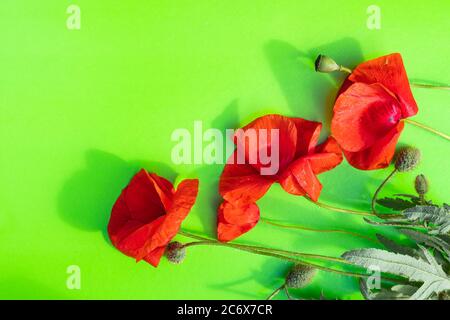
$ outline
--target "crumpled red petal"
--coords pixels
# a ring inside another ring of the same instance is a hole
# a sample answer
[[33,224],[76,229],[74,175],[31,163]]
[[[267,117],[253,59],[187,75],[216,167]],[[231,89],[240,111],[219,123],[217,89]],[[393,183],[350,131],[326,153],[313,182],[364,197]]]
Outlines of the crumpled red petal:
[[385,87],[378,83],[370,85],[362,83],[355,83],[337,98],[334,108],[334,113],[331,126],[332,133],[342,148],[347,151],[354,152],[368,148],[389,132],[394,128],[402,117],[402,113],[397,100]]
[[393,92],[400,103],[401,110],[404,118],[410,117],[418,113],[418,108],[411,91],[408,78],[401,55],[398,53],[394,53],[364,62],[356,67],[348,78],[351,82],[360,82],[368,84],[379,83],[381,84]]
[[218,219],[217,236],[219,241],[224,242],[232,241],[233,240],[252,229],[256,225],[260,217],[259,207],[254,203],[232,203],[225,201],[218,207]]
[[322,128],[322,124],[319,122],[311,121],[300,118],[290,118],[295,124],[297,131],[296,152],[295,157],[297,158],[314,152],[317,143],[320,136],[320,132]]
[[108,226],[108,232],[113,243],[120,241],[124,234],[128,234],[135,230],[143,224],[153,221],[165,213],[165,206],[161,199],[161,194],[165,199],[166,205],[170,205],[170,201],[171,193],[171,186],[170,182],[161,177],[155,180],[156,175],[150,176],[145,170],[141,170],[134,176],[126,188],[124,188],[120,196],[113,207],[110,220]]
[[348,162],[354,167],[363,170],[374,170],[388,167],[394,156],[396,145],[404,126],[404,122],[399,122],[392,130],[369,148],[358,152],[351,152],[343,151]]
[[307,194],[313,201],[317,201],[319,197],[322,187],[320,182],[313,171],[309,161],[304,158],[300,158],[292,163],[283,173],[280,178],[279,181],[283,189],[287,192],[294,195],[299,195],[301,196]]
[[343,160],[342,150],[337,142],[333,137],[329,137],[325,142],[320,145],[316,147],[315,153],[305,157],[309,162],[314,173],[317,175],[330,170],[334,168],[340,164]]
[[235,160],[237,152],[235,151],[228,161],[220,178],[219,187],[219,192],[224,199],[230,202],[235,202],[246,203],[255,202],[265,194],[273,183],[274,179],[269,176],[261,176],[258,170],[249,164],[237,164]]
[[[279,150],[279,170],[282,171],[293,159],[296,151],[297,137],[297,132],[295,124],[290,118],[274,114],[272,115],[268,115],[258,118],[243,128],[237,130],[234,139],[238,151],[244,151],[246,162],[259,170],[259,169],[268,166],[262,162],[259,156],[259,150],[262,150],[270,155],[272,151],[271,130],[278,130],[279,138],[277,142]],[[257,161],[250,161],[252,160],[250,151],[254,152],[254,151],[258,150]],[[254,144],[251,146],[248,139],[243,140],[244,137],[250,137],[255,133]],[[241,139],[237,138],[241,135]],[[264,140],[260,138],[264,136]]]
[[120,251],[128,256],[135,258],[140,254],[140,252],[154,232],[160,227],[166,217],[162,216],[157,219],[147,224],[141,224],[140,227],[126,235],[117,243],[113,243],[116,248]]
[[143,259],[153,265],[157,266],[166,246],[177,233],[181,224],[193,206],[198,192],[198,180],[183,180],[175,192],[172,185],[168,180],[155,174],[149,173],[145,170],[141,170],[132,179],[129,184],[122,192],[113,207],[108,227],[108,233],[113,245],[124,254],[139,260]]
[[173,198],[171,207],[166,214],[161,224],[153,231],[152,235],[148,238],[146,243],[139,252],[136,258],[139,261],[156,249],[160,247],[165,247],[178,232],[183,221],[187,216],[196,200],[198,189],[198,179],[188,179],[182,181],[178,186]]

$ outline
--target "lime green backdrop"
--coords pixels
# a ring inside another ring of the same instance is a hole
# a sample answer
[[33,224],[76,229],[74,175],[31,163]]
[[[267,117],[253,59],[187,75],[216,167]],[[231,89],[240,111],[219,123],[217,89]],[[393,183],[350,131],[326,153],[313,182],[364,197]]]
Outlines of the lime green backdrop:
[[[315,74],[312,61],[318,53],[325,53],[352,67],[363,60],[394,52],[402,52],[410,79],[450,83],[450,74],[448,37],[450,2],[444,0],[310,1],[253,1],[72,0],[2,0],[0,4],[0,42],[0,298],[49,298],[90,299],[94,298],[181,299],[262,299],[279,285],[289,266],[284,262],[233,251],[225,248],[193,247],[182,265],[170,265],[164,258],[157,270],[145,263],[136,263],[112,247],[105,231],[111,207],[121,190],[141,166],[174,180],[181,177],[199,177],[201,182],[198,201],[183,227],[189,230],[215,236],[215,209],[218,203],[217,184],[223,165],[174,165],[171,161],[171,133],[178,128],[192,129],[194,120],[202,120],[204,128],[235,128],[265,113],[280,113],[324,122],[323,139],[329,132],[330,109],[342,76]],[[318,228],[337,228],[373,235],[377,230],[357,217],[321,209],[274,186],[259,203],[263,216]],[[413,190],[412,181],[416,173],[422,172],[430,177],[433,200],[446,201],[449,176],[447,166],[450,150],[448,142],[407,124],[400,141],[420,147],[424,160],[416,172],[396,177],[385,193]],[[264,244],[280,248],[338,256],[346,249],[371,246],[370,242],[345,235],[281,230],[260,223],[255,229],[241,238],[240,242]],[[319,177],[323,184],[322,201],[367,210],[372,192],[389,171],[363,172],[352,168],[345,163]],[[449,133],[449,92],[414,89],[421,112],[415,119]],[[322,290],[328,298],[360,298],[355,279],[320,272],[310,287],[295,292],[301,297],[317,298]],[[81,7],[81,30],[68,30],[66,8],[73,3]],[[372,4],[381,7],[381,30],[369,30],[366,25],[367,7]],[[66,288],[67,268],[72,264],[81,268],[81,290],[70,290]]]

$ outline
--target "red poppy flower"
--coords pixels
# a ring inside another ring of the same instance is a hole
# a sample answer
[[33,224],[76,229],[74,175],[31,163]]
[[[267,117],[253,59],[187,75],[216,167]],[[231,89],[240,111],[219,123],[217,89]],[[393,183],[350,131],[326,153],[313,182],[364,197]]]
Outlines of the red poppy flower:
[[157,267],[167,245],[177,233],[182,222],[187,216],[195,202],[198,191],[198,180],[183,180],[176,190],[169,181],[155,174],[142,169],[133,177],[128,186],[124,189],[114,205],[108,226],[108,233],[112,243],[116,248],[126,255],[134,258],[138,261],[143,260]]
[[[279,115],[267,115],[253,121],[236,133],[234,139],[237,149],[229,159],[220,178],[219,191],[225,201],[218,207],[218,240],[223,241],[230,241],[253,228],[259,220],[259,209],[255,203],[259,199],[266,193],[272,184],[278,182],[284,190],[291,194],[309,197],[316,202],[321,192],[322,186],[316,176],[337,166],[342,160],[342,156],[339,146],[333,138],[329,138],[322,144],[317,146],[321,128],[321,123],[306,120],[299,118],[290,118]],[[266,149],[270,153],[278,151],[278,172],[266,175],[260,173],[269,166],[259,155],[260,149]],[[238,139],[239,133],[250,138],[250,132],[254,133],[257,140],[256,149],[258,156],[253,156],[254,162],[250,161],[255,148],[251,148],[249,139]],[[271,141],[271,129],[278,130],[278,141]],[[239,155],[242,151],[245,156],[245,163],[239,163]]]
[[401,120],[412,116],[418,112],[418,108],[411,92],[407,75],[400,54],[395,53],[362,63],[352,73],[346,80],[342,86],[334,107],[334,113],[331,125],[332,133],[341,147],[349,163],[356,168],[367,170],[380,169],[388,166],[394,154],[396,145],[404,125]]

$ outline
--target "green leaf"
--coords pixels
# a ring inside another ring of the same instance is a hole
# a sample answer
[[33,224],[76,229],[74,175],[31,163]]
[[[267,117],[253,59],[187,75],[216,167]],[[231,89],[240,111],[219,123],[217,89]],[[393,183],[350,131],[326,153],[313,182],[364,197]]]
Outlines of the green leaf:
[[418,226],[414,224],[412,224],[407,220],[392,220],[380,222],[371,220],[367,218],[364,218],[364,221],[370,224],[378,226],[398,227],[407,228],[417,228]]
[[[367,283],[364,279],[360,279],[359,282],[360,291],[363,296],[365,300],[403,300],[409,298],[418,288],[412,286],[406,285],[399,285],[391,287],[391,291],[384,288],[380,288],[377,292],[373,292],[368,288]],[[398,288],[395,291],[394,288]]]
[[424,252],[428,261],[426,261],[409,256],[390,252],[385,250],[375,249],[360,249],[346,252],[341,256],[346,260],[356,265],[367,268],[377,266],[381,272],[387,273],[408,278],[410,281],[423,283],[421,287],[409,298],[413,300],[418,299],[424,300],[429,298],[434,293],[439,293],[446,290],[450,290],[450,280],[428,251],[428,255]]
[[359,281],[359,283],[360,291],[365,300],[373,300],[373,298],[372,294],[367,286],[367,283],[365,279],[360,278]]
[[411,297],[418,289],[417,287],[410,285],[394,285],[391,289],[392,291],[397,292],[405,296]]
[[379,242],[387,249],[392,252],[406,255],[415,256],[416,254],[415,250],[411,248],[404,246],[400,245],[394,241],[382,235],[378,234],[376,234],[376,236]]
[[432,200],[425,200],[425,203],[422,203],[423,200],[419,197],[415,195],[405,194],[393,194],[396,196],[404,197],[408,198],[416,205],[428,205],[437,206],[433,204]]
[[448,257],[450,254],[450,244],[440,238],[436,236],[426,234],[415,230],[407,229],[399,229],[400,232],[404,234],[412,240],[419,244],[423,244],[430,247],[434,248],[443,253]]
[[403,215],[411,222],[430,223],[435,227],[435,230],[430,231],[430,234],[445,234],[450,232],[450,215],[449,208],[446,204],[442,207],[428,206],[416,206],[412,208],[409,208],[403,211]]
[[393,198],[385,197],[387,198],[378,199],[377,202],[379,205],[398,211],[402,211],[408,208],[414,207],[416,205],[414,202],[400,198],[396,197],[397,198]]

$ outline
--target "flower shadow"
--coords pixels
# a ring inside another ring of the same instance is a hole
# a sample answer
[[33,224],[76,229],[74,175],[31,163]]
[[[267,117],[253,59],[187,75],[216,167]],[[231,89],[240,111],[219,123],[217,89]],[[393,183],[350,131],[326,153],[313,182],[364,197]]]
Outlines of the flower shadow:
[[176,175],[170,168],[163,164],[151,162],[139,161],[128,162],[110,153],[93,149],[86,152],[86,163],[84,167],[74,173],[65,183],[58,196],[58,209],[61,219],[74,227],[86,231],[101,231],[107,240],[107,226],[112,206],[124,187],[126,186],[134,174],[138,172],[141,167],[157,173],[172,181]]
[[[245,297],[249,299],[263,299],[270,295],[271,292],[281,285],[286,274],[289,269],[290,264],[279,260],[269,259],[256,268],[254,267],[248,270],[248,275],[231,281],[218,283],[210,285],[210,288],[228,292],[232,294],[237,294]],[[251,285],[256,282],[265,289],[254,292],[246,289],[246,287],[254,289],[255,285]],[[280,268],[280,264],[287,266],[284,268]]]
[[[362,55],[360,45],[356,40],[349,38],[344,38],[335,42],[329,43],[316,48],[304,51],[282,40],[270,40],[264,47],[264,51],[273,73],[278,82],[281,89],[293,114],[297,116],[312,120],[320,121],[324,123],[324,131],[328,130],[331,119],[332,109],[337,91],[340,85],[345,78],[344,74],[336,73],[327,75],[321,74],[317,74],[314,69],[314,61],[319,54],[326,54],[337,60],[340,64],[349,66],[351,67],[362,60]],[[323,131],[323,135],[328,133]],[[319,108],[315,106],[324,106]]]
[[[200,180],[200,191],[196,203],[196,208],[202,208],[202,210],[197,212],[197,217],[202,225],[204,232],[210,235],[215,235],[216,229],[216,214],[217,208],[222,200],[218,192],[219,179],[224,166],[223,164],[211,164],[207,165],[204,165],[194,170],[193,174]],[[222,133],[223,141],[225,146],[225,140],[229,138],[226,135],[226,129],[233,129],[238,128],[239,124],[238,101],[234,98],[216,118],[211,121],[210,128],[219,129]],[[225,153],[225,149],[224,148],[222,163],[225,163],[228,157]]]

